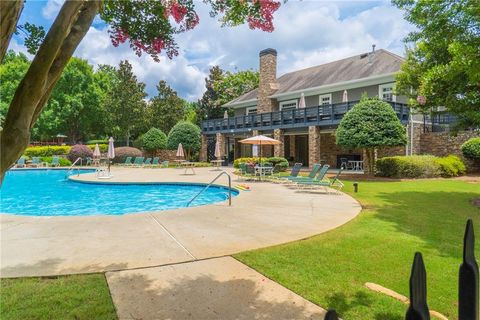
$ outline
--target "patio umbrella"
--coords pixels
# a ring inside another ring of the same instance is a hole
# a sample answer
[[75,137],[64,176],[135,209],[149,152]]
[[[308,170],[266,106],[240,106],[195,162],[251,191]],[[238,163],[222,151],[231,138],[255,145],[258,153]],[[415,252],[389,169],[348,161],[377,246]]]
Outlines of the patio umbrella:
[[262,150],[261,146],[264,145],[277,145],[281,144],[281,142],[275,139],[273,139],[263,135],[260,135],[256,136],[241,140],[239,142],[243,144],[259,145],[260,151],[260,165],[261,167]]
[[98,144],[98,142],[95,146],[93,154],[94,159],[95,158],[100,158],[101,156],[101,154],[100,149]]
[[347,90],[344,90],[343,95],[342,102],[344,102],[344,103],[348,102],[348,94]]
[[182,143],[179,143],[176,154],[176,156],[181,158],[185,157],[184,151],[183,148]]
[[108,170],[110,176],[110,170],[111,160],[115,158],[114,141],[113,137],[110,137],[109,139],[108,152],[107,150],[108,166]]
[[298,107],[299,109],[301,108],[305,108],[306,106],[304,93],[302,91]]
[[226,111],[225,109],[224,115],[224,119],[228,119],[229,116],[228,115],[227,109]]
[[214,154],[218,161],[219,159],[220,161],[221,153],[221,146],[218,140],[215,145],[215,152]]

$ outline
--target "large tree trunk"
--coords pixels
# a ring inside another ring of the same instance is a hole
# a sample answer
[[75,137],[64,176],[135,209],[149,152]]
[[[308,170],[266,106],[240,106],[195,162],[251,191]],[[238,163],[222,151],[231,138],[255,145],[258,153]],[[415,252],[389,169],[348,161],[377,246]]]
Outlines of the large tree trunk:
[[3,130],[0,134],[0,149],[1,153],[0,166],[0,179],[3,179],[4,174],[8,169],[21,155],[28,145],[30,137],[30,131],[49,97],[64,68],[80,42],[87,32],[94,18],[100,7],[100,1],[66,1],[60,11],[33,60],[26,74],[18,86],[11,103],[5,120]]
[[18,0],[14,1],[0,1],[0,62],[2,62],[5,56],[12,36],[15,31],[19,18],[24,6],[24,0]]

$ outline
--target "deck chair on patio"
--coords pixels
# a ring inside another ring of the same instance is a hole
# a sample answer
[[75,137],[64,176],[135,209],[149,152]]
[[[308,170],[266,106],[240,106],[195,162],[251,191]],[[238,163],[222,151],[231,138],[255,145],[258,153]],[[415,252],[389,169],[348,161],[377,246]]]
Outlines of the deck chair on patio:
[[253,168],[253,172],[248,172],[250,171],[247,164],[245,163],[240,163],[239,166],[239,170],[236,171],[236,173],[239,179],[244,179],[245,181],[255,179],[254,170]]
[[23,156],[19,158],[16,163],[15,167],[18,168],[22,167],[22,168],[26,166],[25,163],[25,156],[24,158]]
[[52,159],[51,165],[52,167],[56,167],[60,166],[60,164],[59,157],[57,156],[53,156]]
[[291,170],[290,174],[289,176],[285,176],[280,174],[275,174],[268,178],[270,180],[273,182],[277,182],[282,183],[290,180],[288,179],[297,177],[301,169],[302,165],[302,163],[295,163]]
[[315,177],[319,172],[321,169],[322,168],[320,164],[314,164],[308,176],[300,176],[289,178],[288,179],[289,182],[295,183],[296,181],[305,180],[311,180],[315,179]]
[[145,166],[150,166],[151,164],[152,158],[147,158],[143,164]]
[[132,164],[132,157],[128,156],[130,157],[126,157],[125,162],[121,165],[126,166],[131,166]]
[[135,157],[135,158],[132,165],[135,166],[141,166],[143,165],[144,157]]
[[31,165],[37,167],[42,166],[42,161],[41,163],[40,157],[33,157],[32,160]]
[[152,167],[157,166],[159,166],[159,157],[154,157],[151,164]]
[[161,163],[161,167],[164,168],[168,168],[169,164],[169,161],[164,161]]
[[306,185],[307,185],[311,182],[312,183],[322,182],[325,181],[326,173],[327,173],[330,166],[327,164],[321,168],[316,176],[312,179],[308,178],[309,179],[299,179],[295,181],[296,185],[299,187]]
[[344,186],[343,182],[339,181],[339,177],[343,169],[339,169],[337,173],[334,177],[333,179],[329,179],[321,181],[308,181],[298,182],[299,185],[301,185],[306,188],[317,188],[319,187],[324,188],[326,193],[328,193],[328,189],[326,188],[337,188],[338,193]]

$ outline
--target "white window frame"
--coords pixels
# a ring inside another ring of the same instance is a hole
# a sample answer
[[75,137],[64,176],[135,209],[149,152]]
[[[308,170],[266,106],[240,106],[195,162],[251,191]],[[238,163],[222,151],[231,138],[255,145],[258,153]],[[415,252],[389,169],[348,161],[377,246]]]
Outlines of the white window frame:
[[[324,105],[322,102],[323,102],[322,99],[328,97],[329,99],[329,104],[332,104],[332,95],[330,92],[329,94],[325,94],[319,95],[319,104],[320,106]],[[326,105],[327,105],[326,103],[325,106]]]
[[393,83],[388,83],[379,85],[378,90],[378,96],[380,100],[383,100],[383,89],[386,88],[391,88],[392,98],[391,102],[396,102],[396,95],[392,94],[394,93],[395,82],[391,82]]
[[257,106],[253,106],[251,107],[247,107],[245,112],[245,116],[246,115],[256,114],[258,109],[257,110]]
[[280,102],[279,107],[280,111],[282,111],[283,110],[285,105],[291,104],[295,104],[295,107],[289,107],[287,110],[297,109],[298,107],[298,100],[296,99],[293,100],[283,101]]

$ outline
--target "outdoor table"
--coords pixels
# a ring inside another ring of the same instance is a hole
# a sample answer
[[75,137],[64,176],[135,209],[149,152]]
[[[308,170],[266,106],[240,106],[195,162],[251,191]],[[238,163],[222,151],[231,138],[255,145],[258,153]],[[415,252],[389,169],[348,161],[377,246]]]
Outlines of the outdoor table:
[[184,167],[184,174],[187,175],[188,170],[191,170],[191,174],[194,175],[196,174],[194,169],[195,165],[195,163],[194,162],[184,161],[179,164],[183,167]]
[[273,172],[273,167],[269,166],[255,166],[254,168],[255,172],[255,176],[259,176],[261,180],[261,177],[267,175],[271,175]]
[[222,162],[223,164],[223,160],[218,160],[218,159],[217,160],[213,160],[209,161],[215,166],[215,168],[214,170],[211,171],[221,171],[220,166]]
[[363,161],[355,161],[352,160],[348,161],[348,163],[354,171],[362,171],[363,169]]

